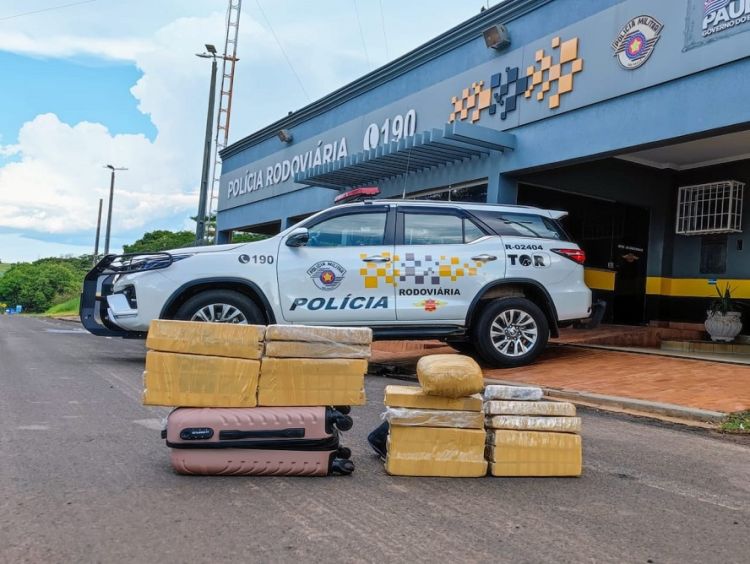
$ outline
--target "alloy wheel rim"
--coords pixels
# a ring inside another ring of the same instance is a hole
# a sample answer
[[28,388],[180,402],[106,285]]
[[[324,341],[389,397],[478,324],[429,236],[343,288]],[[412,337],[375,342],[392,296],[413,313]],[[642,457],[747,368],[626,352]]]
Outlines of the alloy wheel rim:
[[241,310],[234,306],[229,304],[219,303],[207,305],[196,311],[191,317],[191,321],[222,323],[248,324],[248,320]]
[[493,345],[497,351],[506,356],[513,357],[519,357],[529,352],[534,346],[538,339],[538,327],[533,317],[528,313],[519,309],[508,309],[496,316],[491,325],[490,332],[490,337]]

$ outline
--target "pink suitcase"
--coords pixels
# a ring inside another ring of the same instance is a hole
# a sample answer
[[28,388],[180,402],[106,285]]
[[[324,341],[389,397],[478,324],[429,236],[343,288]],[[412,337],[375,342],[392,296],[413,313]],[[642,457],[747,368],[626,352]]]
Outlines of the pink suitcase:
[[168,416],[166,433],[162,433],[171,450],[171,463],[176,472],[183,474],[222,475],[297,475],[304,476],[336,474],[350,474],[354,469],[350,449],[339,445],[339,430],[349,430],[352,425],[352,418],[331,407],[259,407],[255,408],[177,408]]

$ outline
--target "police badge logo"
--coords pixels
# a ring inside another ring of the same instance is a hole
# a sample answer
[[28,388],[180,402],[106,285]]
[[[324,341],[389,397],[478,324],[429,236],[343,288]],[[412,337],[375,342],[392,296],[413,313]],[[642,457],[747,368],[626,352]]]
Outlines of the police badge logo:
[[663,26],[659,21],[649,15],[640,15],[630,20],[619,33],[617,38],[612,44],[615,56],[622,67],[629,70],[635,69],[643,65],[651,55],[660,37]]
[[307,270],[307,274],[312,280],[316,287],[322,290],[334,290],[340,285],[344,278],[346,271],[343,266],[333,261],[319,261],[313,265]]

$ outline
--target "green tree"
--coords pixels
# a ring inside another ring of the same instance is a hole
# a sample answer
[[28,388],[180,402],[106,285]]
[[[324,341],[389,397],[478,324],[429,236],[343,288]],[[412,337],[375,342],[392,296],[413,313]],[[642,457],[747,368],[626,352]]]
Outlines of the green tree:
[[43,312],[59,301],[71,298],[80,291],[80,276],[70,268],[66,266],[49,262],[42,262],[38,264],[30,264],[26,263],[13,265],[0,280],[0,301],[13,305],[19,304],[24,306],[25,310],[31,312]]
[[178,248],[193,245],[195,241],[195,234],[190,231],[183,231],[175,232],[167,230],[155,230],[144,234],[141,238],[129,245],[123,245],[123,249],[125,253],[142,253],[155,252]]

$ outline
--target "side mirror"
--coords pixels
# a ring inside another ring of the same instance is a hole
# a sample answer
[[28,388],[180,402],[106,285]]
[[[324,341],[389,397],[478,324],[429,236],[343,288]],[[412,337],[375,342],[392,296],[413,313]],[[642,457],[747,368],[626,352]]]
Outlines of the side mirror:
[[307,228],[303,227],[300,227],[293,230],[287,237],[285,244],[290,247],[300,247],[304,246],[308,243],[309,237],[309,233]]

